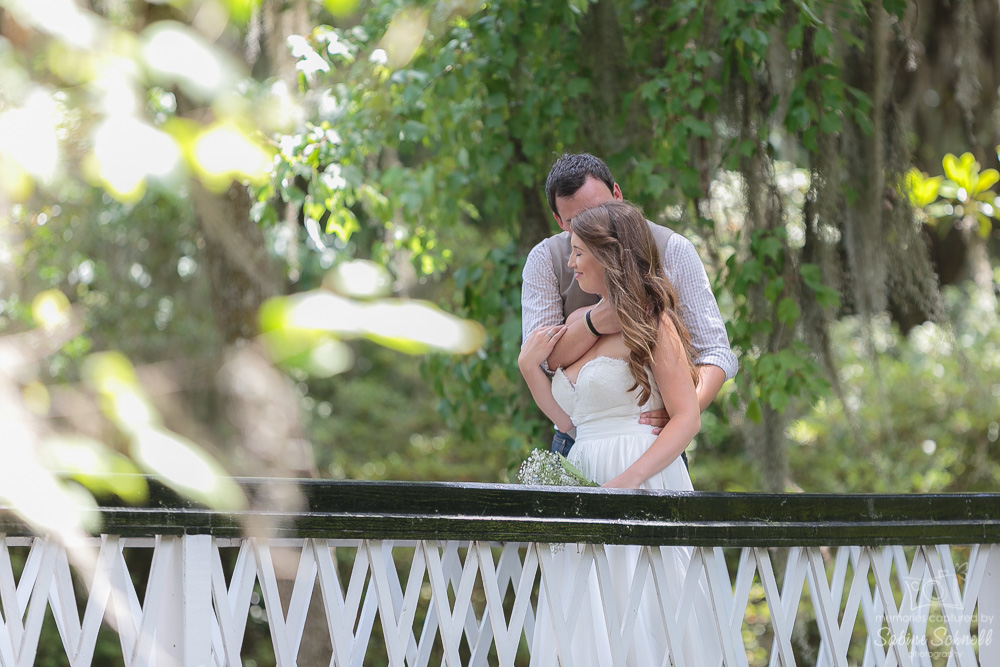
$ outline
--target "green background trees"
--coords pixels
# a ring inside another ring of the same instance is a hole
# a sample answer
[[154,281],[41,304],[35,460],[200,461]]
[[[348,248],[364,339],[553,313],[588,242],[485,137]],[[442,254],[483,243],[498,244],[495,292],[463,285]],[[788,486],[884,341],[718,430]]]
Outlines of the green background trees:
[[[118,350],[134,362],[167,431],[210,452],[234,473],[499,480],[549,432],[517,378],[520,266],[529,247],[554,230],[541,190],[548,167],[560,152],[589,151],[606,158],[628,198],[695,241],[717,290],[741,364],[740,375],[711,409],[691,456],[698,487],[719,489],[926,490],[989,488],[996,482],[996,341],[988,326],[996,306],[996,207],[997,83],[991,38],[998,11],[990,2],[718,2],[337,2],[216,0],[91,2],[56,22],[33,2],[2,2],[2,130],[4,289],[0,321],[8,338],[32,328],[31,300],[54,288],[74,307],[75,334],[30,359],[31,371],[8,376],[27,407],[21,418],[50,432],[83,433],[112,452],[128,453],[128,438],[102,414],[81,364],[93,351]],[[350,305],[398,296],[427,300],[485,327],[475,353],[455,356],[414,348],[391,331],[352,329]],[[366,266],[371,284],[335,282],[331,268]],[[323,293],[340,300],[271,302],[268,298]],[[330,308],[323,324],[303,315]]]

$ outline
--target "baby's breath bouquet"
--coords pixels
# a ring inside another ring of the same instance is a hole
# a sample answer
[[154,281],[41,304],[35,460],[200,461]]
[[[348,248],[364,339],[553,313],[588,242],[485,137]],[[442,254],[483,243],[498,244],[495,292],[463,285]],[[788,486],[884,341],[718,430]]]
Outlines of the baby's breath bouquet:
[[535,449],[521,465],[517,475],[518,481],[527,485],[579,486],[598,487],[597,483],[589,479],[562,454],[545,450]]

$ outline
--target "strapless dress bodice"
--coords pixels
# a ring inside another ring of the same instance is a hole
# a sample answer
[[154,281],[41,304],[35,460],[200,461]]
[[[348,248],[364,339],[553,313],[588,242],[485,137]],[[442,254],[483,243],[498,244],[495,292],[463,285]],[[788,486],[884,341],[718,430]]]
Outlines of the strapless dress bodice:
[[[637,403],[641,388],[631,389],[635,382],[624,359],[600,356],[585,363],[580,369],[574,385],[561,368],[556,371],[552,383],[553,396],[562,409],[569,415],[577,429],[577,440],[590,437],[601,437],[609,435],[648,434],[652,427],[638,423],[640,412],[662,408],[663,404],[654,382],[652,395],[643,407]],[[652,384],[652,374],[647,370]]]

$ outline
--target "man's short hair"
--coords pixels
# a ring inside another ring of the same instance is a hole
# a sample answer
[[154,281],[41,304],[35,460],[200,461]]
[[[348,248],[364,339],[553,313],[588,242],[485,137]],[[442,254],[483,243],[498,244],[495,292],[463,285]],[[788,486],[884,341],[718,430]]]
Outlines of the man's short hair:
[[615,182],[607,165],[599,158],[587,153],[565,154],[558,158],[551,168],[546,181],[545,190],[547,199],[552,212],[557,215],[556,202],[557,197],[571,197],[583,186],[588,177],[593,177],[605,183],[609,190],[613,192]]

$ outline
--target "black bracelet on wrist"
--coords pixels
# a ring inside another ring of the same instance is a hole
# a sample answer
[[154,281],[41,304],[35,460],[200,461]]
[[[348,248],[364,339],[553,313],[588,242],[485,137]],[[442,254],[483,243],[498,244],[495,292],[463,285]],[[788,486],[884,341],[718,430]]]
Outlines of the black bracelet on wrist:
[[600,337],[602,334],[597,331],[592,322],[591,317],[591,310],[586,311],[585,317],[586,323],[591,333],[596,337]]

